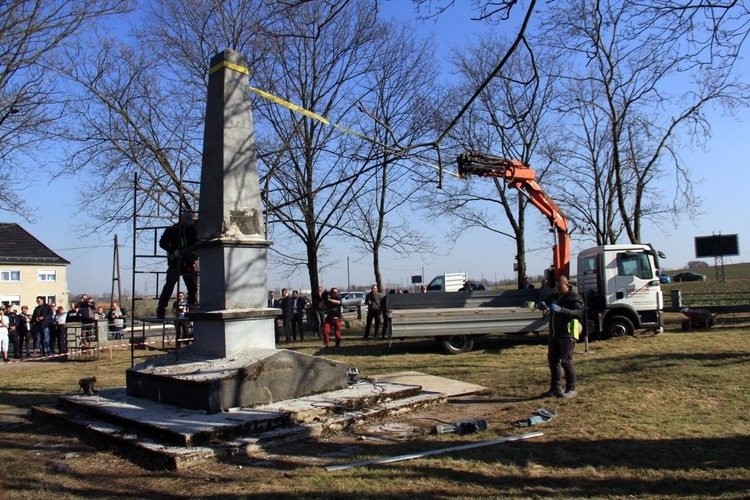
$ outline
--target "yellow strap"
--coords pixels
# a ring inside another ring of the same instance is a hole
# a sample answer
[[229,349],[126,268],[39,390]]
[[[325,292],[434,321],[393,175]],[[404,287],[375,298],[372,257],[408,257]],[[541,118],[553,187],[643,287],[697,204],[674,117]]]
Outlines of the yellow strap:
[[315,113],[298,106],[276,96],[256,88],[249,86],[251,91],[265,98],[299,113],[319,121],[330,126],[330,122],[325,118]]
[[336,124],[333,124],[333,126],[347,133],[355,136],[361,139],[365,140],[369,142],[374,142],[368,137],[364,136],[364,135],[359,133],[344,126]]
[[[260,96],[294,111],[321,122],[322,123],[333,126],[347,133],[372,143],[387,147],[375,140],[342,125],[332,123],[322,116],[292,103],[274,95],[259,89],[249,86],[250,90]],[[418,159],[411,158],[412,161],[423,164],[440,171],[440,167],[431,163]],[[443,170],[443,172],[454,176],[457,178],[459,177],[458,173]]]
[[248,75],[249,75],[249,70],[245,67],[238,64],[227,61],[223,61],[216,65],[209,70],[209,76],[221,69],[226,68]]

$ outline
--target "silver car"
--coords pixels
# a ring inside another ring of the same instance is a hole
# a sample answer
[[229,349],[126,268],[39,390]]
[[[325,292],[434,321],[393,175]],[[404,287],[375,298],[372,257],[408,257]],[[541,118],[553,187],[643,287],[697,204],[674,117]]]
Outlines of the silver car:
[[366,293],[353,291],[345,293],[342,297],[342,306],[345,311],[353,311],[357,309],[360,305],[364,305],[365,301]]

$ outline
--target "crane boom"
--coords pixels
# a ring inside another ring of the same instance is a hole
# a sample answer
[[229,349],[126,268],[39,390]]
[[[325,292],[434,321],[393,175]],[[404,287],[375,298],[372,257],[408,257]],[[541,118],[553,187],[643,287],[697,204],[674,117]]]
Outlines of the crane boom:
[[536,182],[536,172],[528,166],[517,160],[470,152],[458,155],[458,172],[460,177],[468,177],[474,175],[482,177],[502,178],[509,186],[518,190],[527,196],[530,203],[536,207],[549,221],[557,236],[557,244],[553,246],[552,285],[559,276],[569,277],[570,257],[570,235],[568,229],[567,219],[559,208]]

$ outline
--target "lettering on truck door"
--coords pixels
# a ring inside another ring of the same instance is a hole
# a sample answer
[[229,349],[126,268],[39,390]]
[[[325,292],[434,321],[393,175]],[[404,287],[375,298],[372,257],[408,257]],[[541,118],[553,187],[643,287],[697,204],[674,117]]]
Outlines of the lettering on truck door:
[[615,292],[614,301],[620,303],[626,303],[636,309],[647,308],[652,308],[658,299],[657,295],[659,287],[653,287],[649,284],[656,279],[651,260],[648,254],[641,252],[623,252],[617,254],[616,262],[617,268],[617,273],[614,279],[615,283],[614,292]]

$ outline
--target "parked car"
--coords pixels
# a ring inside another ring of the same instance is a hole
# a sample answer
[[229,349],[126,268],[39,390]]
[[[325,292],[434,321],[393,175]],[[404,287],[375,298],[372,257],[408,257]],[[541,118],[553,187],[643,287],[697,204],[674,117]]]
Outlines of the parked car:
[[365,298],[366,294],[363,292],[355,292],[348,292],[342,296],[342,305],[345,311],[352,311],[356,310],[359,306],[365,304]]
[[670,284],[672,280],[671,279],[669,275],[664,273],[660,273],[660,283],[665,284]]
[[[471,287],[471,291],[482,291],[487,290],[487,288],[484,284],[473,282],[475,281],[469,281],[470,287]],[[458,291],[465,291],[464,289],[466,285],[464,283],[464,286]]]
[[672,281],[675,282],[700,281],[706,281],[708,276],[696,273],[687,271],[689,272],[682,272],[677,274],[672,277]]

